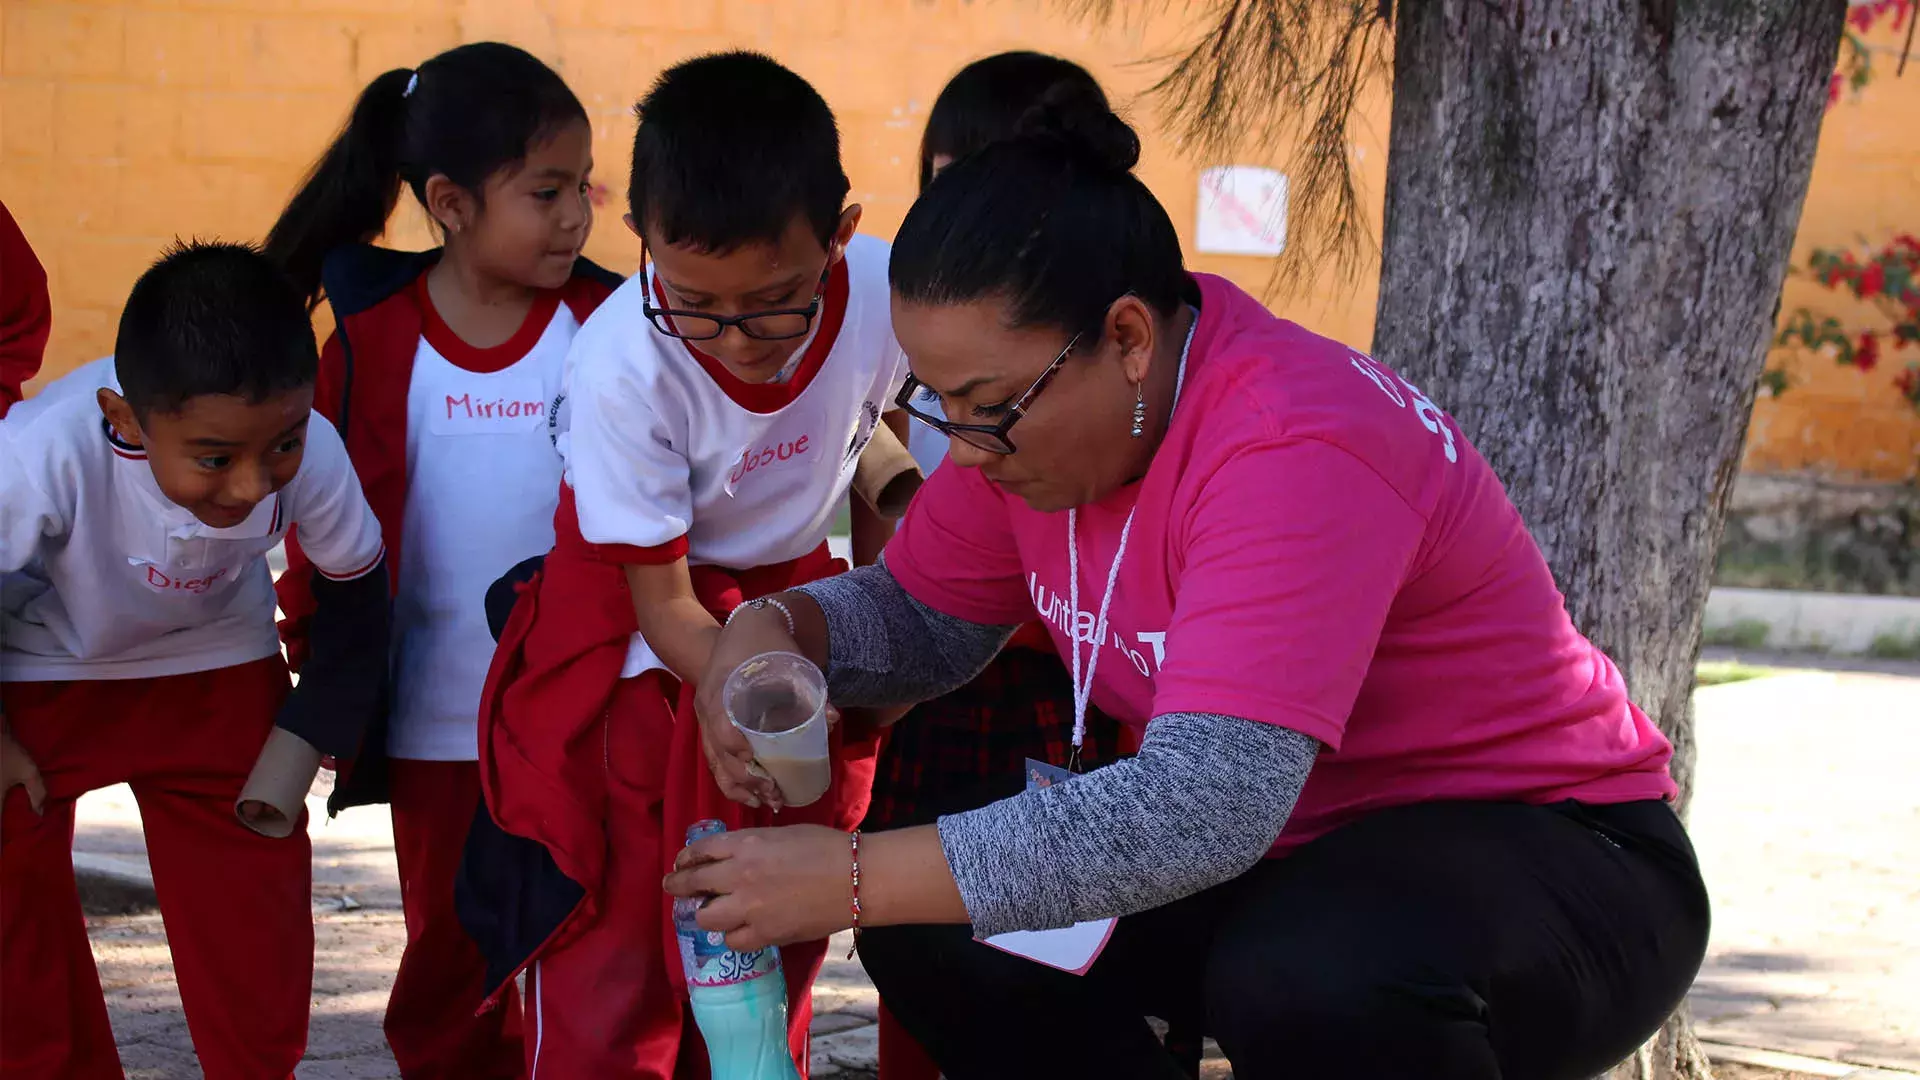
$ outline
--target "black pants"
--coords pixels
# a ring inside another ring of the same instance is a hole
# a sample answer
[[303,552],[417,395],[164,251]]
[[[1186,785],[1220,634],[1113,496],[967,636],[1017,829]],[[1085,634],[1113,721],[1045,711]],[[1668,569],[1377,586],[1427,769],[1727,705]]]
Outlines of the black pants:
[[1433,803],[1378,812],[1205,893],[1121,921],[1104,953],[1085,977],[1071,975],[974,943],[966,926],[873,928],[863,934],[861,956],[889,1009],[938,1062],[949,1080],[1025,1077],[1176,1078],[1183,1076],[1142,1017],[1199,1018],[1230,1059],[1237,1079],[1585,1080],[1628,1055],[1660,1026],[1688,989],[1704,955],[1710,921],[1704,887],[1684,828],[1663,802],[1611,806]]

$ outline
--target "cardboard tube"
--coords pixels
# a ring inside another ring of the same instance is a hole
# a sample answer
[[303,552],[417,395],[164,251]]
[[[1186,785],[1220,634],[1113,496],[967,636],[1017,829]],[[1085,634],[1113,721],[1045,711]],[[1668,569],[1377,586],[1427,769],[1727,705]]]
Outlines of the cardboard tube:
[[923,480],[917,465],[907,448],[885,423],[879,423],[859,457],[851,486],[855,493],[885,520],[897,520],[902,517]]
[[[264,836],[280,839],[291,834],[299,821],[306,797],[317,774],[322,756],[318,750],[298,736],[282,728],[275,727],[263,747],[235,805],[236,816],[244,826]],[[251,821],[240,812],[241,804],[251,800],[265,804],[272,813]]]

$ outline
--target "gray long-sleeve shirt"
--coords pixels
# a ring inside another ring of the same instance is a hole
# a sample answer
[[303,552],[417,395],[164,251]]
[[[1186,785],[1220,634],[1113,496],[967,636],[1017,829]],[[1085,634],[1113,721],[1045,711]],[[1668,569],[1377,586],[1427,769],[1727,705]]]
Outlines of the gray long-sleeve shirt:
[[[1169,713],[1151,719],[1139,754],[1072,780],[938,820],[943,849],[978,936],[1059,927],[1078,921],[1145,911],[1230,880],[1254,866],[1279,836],[1321,746],[1315,739],[1277,725],[1214,713]],[[962,686],[980,672],[1005,643],[1014,628],[971,623],[936,612],[907,594],[881,563],[800,587],[822,607],[829,630],[829,694],[841,705],[893,705],[930,699]]]

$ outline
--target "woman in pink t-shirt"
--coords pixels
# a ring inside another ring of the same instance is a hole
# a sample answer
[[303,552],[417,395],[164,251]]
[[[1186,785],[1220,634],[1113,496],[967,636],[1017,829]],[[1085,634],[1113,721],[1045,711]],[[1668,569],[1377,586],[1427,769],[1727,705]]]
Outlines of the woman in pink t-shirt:
[[[849,836],[807,827],[741,832],[696,844],[667,884],[675,895],[713,895],[700,920],[742,949],[864,927],[861,956],[891,1010],[951,1077],[1183,1075],[1142,1017],[1201,1014],[1240,1077],[1578,1078],[1604,1071],[1654,1031],[1690,985],[1707,942],[1708,906],[1689,841],[1670,807],[1669,744],[1629,700],[1617,668],[1572,627],[1546,565],[1494,474],[1450,418],[1416,388],[1367,356],[1282,321],[1223,279],[1186,273],[1172,221],[1132,171],[1140,144],[1123,122],[1107,112],[1042,117],[1031,132],[958,161],[931,186],[902,224],[890,265],[896,331],[914,371],[900,399],[952,436],[951,465],[933,476],[880,564],[770,598],[736,617],[717,644],[699,710],[720,787],[738,799],[780,800],[713,699],[733,665],[765,650],[799,651],[823,665],[843,706],[921,701],[961,684],[991,658],[1015,625],[1040,615],[1073,672],[1077,712],[1091,703],[1145,735],[1139,756],[920,827]],[[974,939],[1079,925],[1067,939]],[[1025,958],[1049,948],[1062,971]]]

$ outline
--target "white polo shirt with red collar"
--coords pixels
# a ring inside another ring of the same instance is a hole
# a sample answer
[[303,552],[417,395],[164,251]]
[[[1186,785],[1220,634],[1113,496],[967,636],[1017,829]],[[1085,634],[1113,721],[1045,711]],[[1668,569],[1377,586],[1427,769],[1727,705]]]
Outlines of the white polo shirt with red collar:
[[[232,528],[210,528],[161,493],[144,453],[114,438],[91,393],[63,393],[55,382],[53,404],[0,425],[0,682],[147,678],[235,666],[278,653],[274,597],[266,555],[297,522],[304,547],[322,574],[345,581],[378,567],[384,551],[379,530],[337,433],[321,415],[309,417],[303,461],[291,483],[261,501],[247,519]],[[67,377],[98,381],[98,373],[84,370]]]
[[422,274],[416,287],[423,316],[423,332],[415,353],[407,399],[407,486],[393,623],[393,702],[386,752],[397,759],[472,761],[478,756],[475,715],[494,645],[482,604],[488,588],[507,568],[551,549],[562,463],[549,426],[578,322],[557,292],[538,296],[518,332],[500,345],[481,349],[464,342],[438,315]]
[[119,391],[114,356],[108,355],[77,367],[60,378],[41,387],[31,396],[15,404],[0,422],[23,426],[41,413],[72,397],[84,395],[88,400],[93,400],[98,389],[105,388]]
[[[791,378],[780,384],[747,384],[689,342],[660,333],[644,316],[645,291],[656,286],[650,273],[638,274],[610,296],[580,330],[569,354],[567,433],[560,442],[584,540],[609,547],[626,561],[663,563],[685,556],[691,564],[744,569],[790,561],[823,544],[863,448],[906,377],[907,365],[891,327],[887,270],[890,246],[877,238],[857,235],[829,275],[820,313]],[[636,634],[623,675],[664,666]]]

